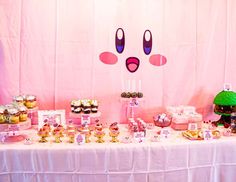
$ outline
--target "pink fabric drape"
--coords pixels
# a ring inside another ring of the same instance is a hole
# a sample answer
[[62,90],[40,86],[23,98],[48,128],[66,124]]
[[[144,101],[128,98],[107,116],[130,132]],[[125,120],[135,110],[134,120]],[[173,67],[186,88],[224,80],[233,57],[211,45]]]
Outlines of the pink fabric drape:
[[[0,103],[5,104],[11,101],[12,96],[22,93],[31,93],[37,95],[40,109],[70,109],[70,100],[74,98],[97,98],[100,102],[100,108],[103,118],[107,121],[119,121],[122,110],[122,104],[119,99],[123,80],[131,79],[142,80],[142,88],[145,98],[141,113],[150,121],[153,114],[161,107],[169,105],[190,104],[196,106],[205,116],[212,115],[212,102],[215,94],[221,90],[225,82],[230,82],[236,89],[236,53],[235,49],[236,35],[236,2],[232,0],[133,0],[127,1],[91,0],[87,1],[79,0],[7,0],[0,0]],[[149,57],[143,53],[142,42],[143,34],[146,29],[152,30],[153,42],[152,54],[163,54],[167,59],[167,64],[161,67],[155,67],[149,63]],[[125,51],[121,54],[116,53],[114,40],[115,32],[118,27],[123,27],[126,38]],[[125,67],[125,59],[131,56],[137,56],[141,61],[140,67],[136,73],[128,73]],[[99,59],[99,54],[105,51],[113,52],[118,58],[118,63],[114,65],[105,65]]]

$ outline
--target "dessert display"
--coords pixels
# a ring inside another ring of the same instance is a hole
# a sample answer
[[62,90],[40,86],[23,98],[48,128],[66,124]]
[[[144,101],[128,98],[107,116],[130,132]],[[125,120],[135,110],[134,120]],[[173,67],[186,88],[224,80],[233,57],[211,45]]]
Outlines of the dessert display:
[[221,116],[219,120],[214,122],[215,125],[223,124],[225,128],[228,128],[230,125],[231,121],[230,119],[231,113],[236,112],[236,92],[229,90],[223,90],[215,96],[214,101],[215,106],[214,108],[214,112],[219,115]]
[[19,122],[23,122],[27,121],[28,118],[27,113],[27,108],[22,104],[14,103],[3,106],[0,106],[0,124],[18,124]]
[[101,123],[97,122],[97,124],[95,126],[94,136],[97,138],[96,142],[99,143],[104,143],[105,141],[103,139],[105,135],[105,132],[103,130],[103,125]]
[[32,109],[36,107],[37,105],[37,101],[36,96],[32,95],[17,95],[19,96],[15,96],[13,99],[13,101],[20,104],[24,104],[28,109]]
[[143,93],[139,92],[122,92],[121,95],[122,98],[142,98],[143,97]]
[[97,100],[83,99],[81,100],[72,100],[71,103],[71,112],[73,113],[77,113],[77,114],[81,113],[88,114],[93,113],[97,113],[98,111],[98,102]]
[[202,127],[202,115],[196,112],[195,107],[191,106],[178,106],[176,107],[167,107],[167,114],[170,115],[171,119],[171,127],[176,130],[187,130],[188,128],[188,124],[191,123],[197,123],[197,127],[200,128]]
[[110,131],[109,134],[112,139],[111,140],[112,143],[116,143],[120,141],[117,139],[117,138],[120,133],[119,130],[118,123],[116,122],[114,123],[112,123],[109,128]]

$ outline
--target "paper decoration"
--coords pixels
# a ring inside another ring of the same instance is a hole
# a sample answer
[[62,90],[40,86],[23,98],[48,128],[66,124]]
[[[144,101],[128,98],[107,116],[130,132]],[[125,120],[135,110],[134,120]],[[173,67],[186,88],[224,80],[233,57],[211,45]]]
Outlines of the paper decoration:
[[138,107],[139,105],[139,101],[135,98],[134,98],[130,100],[129,106],[132,107]]
[[39,110],[38,113],[38,127],[39,129],[42,128],[43,125],[47,123],[48,124],[53,126],[56,125],[62,125],[64,127],[66,126],[65,111],[66,110]]
[[198,128],[197,123],[189,123],[188,126],[188,130],[198,130]]
[[80,144],[84,144],[85,142],[85,135],[79,134],[76,136],[76,141],[80,146]]
[[161,138],[165,138],[165,139],[169,138],[169,137],[171,133],[169,129],[170,128],[162,128],[160,132],[160,134]]
[[145,138],[145,133],[143,132],[134,132],[134,135],[133,136],[135,141],[139,143],[140,143],[144,142]]
[[203,132],[203,136],[204,140],[212,140],[213,138],[212,132],[209,130],[204,130]]
[[90,115],[86,114],[82,114],[81,117],[81,123],[82,125],[86,125],[90,124]]

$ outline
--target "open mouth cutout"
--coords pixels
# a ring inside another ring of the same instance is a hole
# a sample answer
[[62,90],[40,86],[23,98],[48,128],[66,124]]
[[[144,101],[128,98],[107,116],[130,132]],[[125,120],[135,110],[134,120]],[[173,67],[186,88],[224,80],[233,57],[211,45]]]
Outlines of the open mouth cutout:
[[130,57],[126,59],[126,68],[127,68],[129,72],[134,73],[139,67],[140,62],[138,58],[134,57]]

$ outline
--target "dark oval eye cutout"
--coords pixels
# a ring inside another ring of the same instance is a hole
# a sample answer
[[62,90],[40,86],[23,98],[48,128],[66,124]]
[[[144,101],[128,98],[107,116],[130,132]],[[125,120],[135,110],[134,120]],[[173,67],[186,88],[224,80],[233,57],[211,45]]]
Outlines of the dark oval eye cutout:
[[143,49],[145,54],[148,55],[151,53],[152,47],[152,34],[150,30],[146,30],[144,33],[143,38]]
[[122,28],[118,28],[116,32],[115,39],[115,41],[116,49],[118,53],[122,53],[124,49],[125,45],[125,37],[124,30]]

